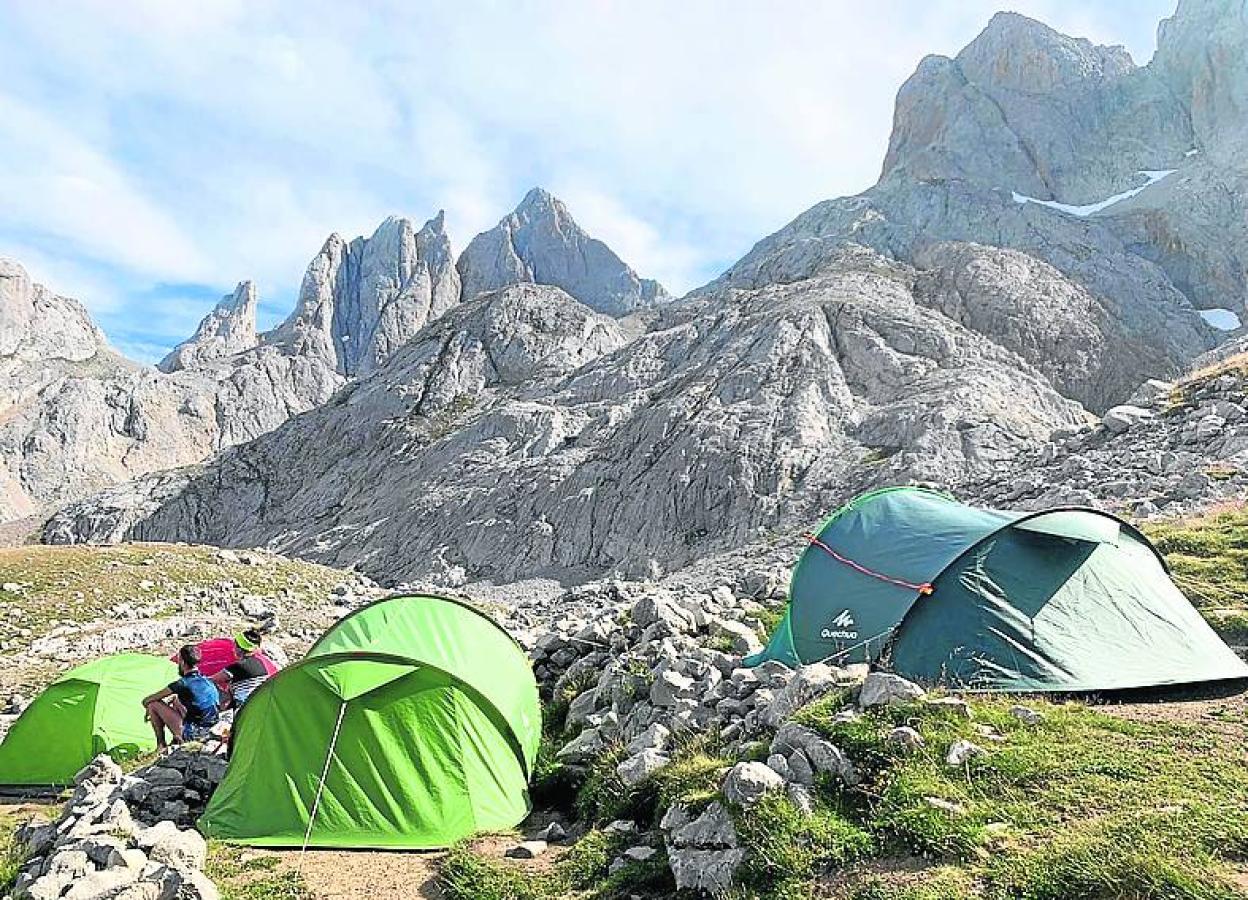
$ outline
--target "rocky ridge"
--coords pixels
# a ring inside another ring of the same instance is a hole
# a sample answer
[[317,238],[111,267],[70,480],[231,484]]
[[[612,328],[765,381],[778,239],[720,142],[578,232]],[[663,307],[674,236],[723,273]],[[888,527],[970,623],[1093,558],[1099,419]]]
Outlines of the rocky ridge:
[[820,203],[759,244],[711,287],[795,280],[833,264],[846,245],[867,245],[888,256],[918,264],[932,242],[967,242],[1019,251],[1047,263],[1101,302],[1130,348],[1111,348],[1111,379],[1083,401],[1099,411],[1123,400],[1147,377],[1173,377],[1217,338],[1196,311],[1228,309],[1243,320],[1248,239],[1243,212],[1248,161],[1243,152],[1241,102],[1248,75],[1234,50],[1248,40],[1248,24],[1239,5],[1218,0],[1185,0],[1160,29],[1158,54],[1148,66],[1137,68],[1121,48],[1095,47],[1016,14],[1000,13],[957,58],[927,57],[899,92],[892,135],[880,183],[860,195]]
[[167,373],[189,368],[210,361],[229,357],[250,349],[257,344],[256,319],[258,297],[254,283],[247,281],[239,284],[233,294],[226,295],[210,313],[201,321],[193,337],[179,345],[158,364],[157,368]]
[[[156,510],[146,503],[154,484],[125,485],[59,512],[44,533],[50,542],[105,541],[129,537],[268,545],[323,561],[352,562],[376,577],[399,580],[433,576],[453,585],[470,578],[504,580],[541,574],[574,579],[612,569],[639,576],[671,571],[713,548],[737,545],[770,528],[807,521],[853,485],[949,477],[952,472],[989,471],[1055,429],[1081,424],[1086,414],[1018,356],[917,301],[915,272],[863,251],[821,277],[752,291],[733,290],[664,307],[659,324],[629,342],[617,324],[552,288],[519,285],[462,305],[421,333],[373,375],[347,388],[330,403],[257,441],[228,452],[203,471],[165,484]],[[518,354],[511,367],[503,350]]]

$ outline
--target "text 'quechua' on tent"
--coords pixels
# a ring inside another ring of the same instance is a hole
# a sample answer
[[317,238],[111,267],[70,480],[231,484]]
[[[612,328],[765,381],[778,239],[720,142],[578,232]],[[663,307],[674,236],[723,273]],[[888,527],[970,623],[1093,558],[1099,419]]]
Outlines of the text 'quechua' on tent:
[[168,660],[140,654],[120,654],[99,659],[68,671],[46,688],[16,720],[0,745],[0,785],[41,787],[70,785],[76,773],[100,753],[107,753],[119,761],[155,751],[155,735],[140,701],[177,679],[177,668]]
[[399,596],[385,599],[351,613],[326,632],[302,661],[283,670],[255,691],[237,718],[230,766],[198,825],[206,835],[230,842],[261,846],[424,849],[443,847],[474,833],[512,828],[529,812],[528,781],[537,754],[541,727],[537,687],[525,652],[497,623],[464,603],[431,596]]
[[914,680],[973,689],[1013,691],[1096,691],[1188,684],[1248,677],[1248,668],[1215,633],[1173,583],[1161,555],[1135,527],[1109,514],[1079,507],[1025,514],[970,508],[940,493],[917,488],[889,488],[857,497],[824,522],[793,570],[788,611],[766,649],[748,662],[776,659],[794,665],[825,660],[843,663],[885,661],[893,672]]

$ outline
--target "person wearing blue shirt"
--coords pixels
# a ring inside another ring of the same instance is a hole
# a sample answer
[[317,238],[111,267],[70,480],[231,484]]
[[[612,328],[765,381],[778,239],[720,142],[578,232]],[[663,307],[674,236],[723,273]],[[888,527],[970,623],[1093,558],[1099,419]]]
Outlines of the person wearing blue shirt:
[[179,679],[145,698],[142,702],[155,733],[158,752],[166,752],[168,745],[165,736],[166,729],[174,745],[186,741],[202,741],[208,737],[211,729],[219,720],[219,692],[212,680],[202,675],[198,668],[203,654],[196,645],[186,645],[180,649],[178,655]]

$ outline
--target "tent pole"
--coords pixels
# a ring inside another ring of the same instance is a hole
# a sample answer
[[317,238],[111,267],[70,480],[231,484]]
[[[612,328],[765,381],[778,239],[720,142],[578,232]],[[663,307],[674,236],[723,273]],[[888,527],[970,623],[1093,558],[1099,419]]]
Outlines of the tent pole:
[[297,868],[298,873],[302,876],[302,865],[318,811],[329,769],[344,716],[347,701],[343,699],[341,703],[329,745],[327,751],[324,766],[318,784],[310,814],[308,824],[300,851],[299,864]]

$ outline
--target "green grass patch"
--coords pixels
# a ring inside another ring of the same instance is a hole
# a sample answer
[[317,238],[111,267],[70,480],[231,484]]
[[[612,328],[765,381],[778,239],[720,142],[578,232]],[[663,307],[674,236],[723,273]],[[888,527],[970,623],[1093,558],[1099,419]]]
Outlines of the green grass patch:
[[1143,523],[1143,529],[1166,559],[1177,585],[1198,608],[1210,623],[1224,638],[1239,642],[1248,641],[1248,509],[1243,504],[1213,510],[1201,516],[1179,520]]
[[821,805],[810,815],[803,815],[784,793],[774,791],[766,793],[750,810],[738,810],[734,815],[739,840],[748,853],[739,876],[743,886],[758,892],[759,897],[776,897],[801,896],[802,886],[823,872],[868,855],[873,850],[874,840],[869,832],[831,807]]
[[4,811],[0,811],[0,896],[8,897],[14,883],[25,861],[25,854],[14,840],[14,832],[19,823],[16,818]]
[[550,871],[536,872],[499,860],[487,859],[463,844],[453,847],[438,864],[439,884],[446,900],[555,900],[574,896],[583,900],[614,900],[638,894],[655,897],[668,897],[675,893],[670,871],[661,852],[648,862],[631,862],[610,872],[611,865],[636,838],[624,835],[610,835],[596,829],[586,834],[561,857]]
[[[973,721],[919,702],[876,711],[850,722],[833,722],[838,703],[815,704],[798,717],[842,748],[858,763],[865,780],[857,789],[825,788],[824,799],[839,803],[842,816],[870,832],[880,852],[940,859],[967,876],[965,895],[997,900],[1053,900],[1075,897],[1157,900],[1215,900],[1236,895],[1229,868],[1248,859],[1248,755],[1242,746],[1224,743],[1216,732],[1180,723],[1128,721],[1076,703],[1053,704],[1031,697],[1025,702],[1045,716],[1038,726],[1023,726],[1008,713],[1013,698],[976,699]],[[988,752],[962,767],[947,767],[944,758],[952,741],[969,738]],[[902,723],[917,729],[924,739],[925,747],[909,753],[885,740],[889,730]],[[899,893],[886,880],[872,890],[886,898],[924,895]],[[992,728],[999,741],[978,733],[976,726]]]
[[560,896],[562,886],[554,875],[537,875],[482,857],[463,844],[450,849],[438,865],[439,886],[447,900],[554,900]]
[[222,900],[315,900],[316,895],[311,892],[299,874],[292,870],[278,871],[279,857],[258,854],[241,848],[212,841],[210,845],[205,873],[220,890]]

